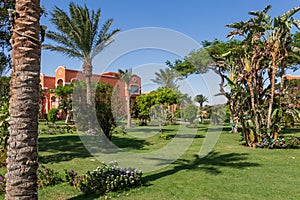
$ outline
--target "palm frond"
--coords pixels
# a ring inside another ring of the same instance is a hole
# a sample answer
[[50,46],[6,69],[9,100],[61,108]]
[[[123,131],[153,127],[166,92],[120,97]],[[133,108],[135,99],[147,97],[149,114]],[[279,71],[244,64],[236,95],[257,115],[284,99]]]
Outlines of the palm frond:
[[295,26],[300,30],[300,20],[299,19],[295,19],[292,21]]
[[76,44],[76,43],[67,36],[65,34],[51,31],[49,31],[46,33],[46,37],[52,40],[69,48],[76,49],[76,52],[77,50],[79,54],[78,48]]
[[83,59],[83,58],[82,54],[81,54],[77,52],[72,49],[61,46],[55,46],[47,44],[42,45],[43,49],[47,49],[47,50],[60,52],[69,57],[73,57],[81,59]]
[[113,19],[110,19],[106,21],[103,25],[99,32],[97,40],[96,39],[95,46],[96,46],[108,40],[114,35],[120,31],[121,30],[117,29],[114,30],[110,33],[108,33],[108,31],[110,28],[113,22]]
[[296,6],[298,7],[295,7],[286,12],[279,17],[280,21],[283,22],[287,20],[296,13],[300,10],[300,6]]

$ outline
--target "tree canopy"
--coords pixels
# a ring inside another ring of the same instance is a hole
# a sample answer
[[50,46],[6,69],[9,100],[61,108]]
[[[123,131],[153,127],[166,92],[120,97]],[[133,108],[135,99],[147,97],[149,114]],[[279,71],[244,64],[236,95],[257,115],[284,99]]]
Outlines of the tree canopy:
[[7,11],[9,11],[9,9],[14,9],[15,4],[15,0],[7,0],[5,1],[1,1],[0,6],[0,22],[1,20],[0,27],[0,49],[1,47],[0,56],[0,75],[1,75],[11,68],[11,58],[10,54],[11,48],[10,40],[11,36],[10,29],[13,22],[13,15]]

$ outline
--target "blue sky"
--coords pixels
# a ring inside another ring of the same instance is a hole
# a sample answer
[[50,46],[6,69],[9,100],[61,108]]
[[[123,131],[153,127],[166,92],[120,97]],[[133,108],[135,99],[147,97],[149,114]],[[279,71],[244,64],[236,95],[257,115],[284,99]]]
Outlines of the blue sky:
[[[200,44],[204,40],[212,40],[217,38],[225,41],[228,30],[224,25],[237,21],[249,19],[248,11],[253,10],[261,10],[271,3],[272,7],[270,14],[273,16],[277,16],[294,7],[300,4],[298,0],[275,0],[271,1],[263,0],[256,1],[246,0],[212,0],[208,1],[200,0],[126,0],[77,0],[76,3],[80,5],[86,4],[89,8],[94,9],[101,8],[102,12],[102,19],[101,23],[110,18],[114,19],[113,29],[117,28],[126,33],[128,30],[146,27],[158,27],[176,31],[182,34]],[[106,70],[114,71],[120,68],[128,68],[132,67],[136,72],[142,72],[148,76],[144,78],[144,91],[154,87],[149,81],[152,76],[159,68],[163,68],[166,60],[172,60],[182,57],[176,53],[155,49],[145,49],[137,51],[132,51],[120,56],[107,66]],[[187,80],[183,84],[191,85],[188,93],[192,95],[202,93],[209,97],[211,103],[219,103],[225,100],[221,98],[215,98],[214,95],[218,89],[218,77],[211,73],[207,75],[193,75]],[[41,72],[48,75],[53,75],[57,66],[62,65],[68,68],[80,70],[82,64],[79,60],[67,58],[58,53],[47,51],[42,51],[42,61]],[[49,13],[55,6],[67,11],[68,7],[69,1],[57,1],[41,0],[41,3]],[[55,29],[49,22],[50,14],[46,17],[42,17],[41,23],[47,26],[49,31]],[[300,18],[300,12],[295,17]],[[142,39],[148,40],[147,36]],[[135,42],[134,39],[129,42]],[[294,73],[300,75],[300,72]],[[177,40],[173,43],[177,44]],[[182,87],[187,88],[187,86]]]

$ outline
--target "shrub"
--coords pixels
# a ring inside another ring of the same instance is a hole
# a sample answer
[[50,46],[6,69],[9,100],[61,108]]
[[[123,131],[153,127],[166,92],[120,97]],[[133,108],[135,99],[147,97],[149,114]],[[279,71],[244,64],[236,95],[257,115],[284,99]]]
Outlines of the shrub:
[[47,116],[49,121],[53,123],[54,125],[55,123],[56,122],[58,118],[57,115],[59,110],[56,108],[51,108],[49,111]]
[[78,172],[77,172],[72,169],[66,170],[65,168],[64,172],[65,170],[65,178],[67,183],[69,183],[69,185],[74,186],[76,186],[76,179],[78,179]]
[[37,174],[38,176],[38,187],[53,186],[61,182],[62,182],[62,180],[59,176],[57,171],[56,173],[53,169],[47,168],[42,164],[40,164],[38,170]]
[[193,105],[194,104],[190,104],[188,105],[187,105],[185,109],[184,108],[183,113],[184,119],[192,124],[195,119],[196,119],[197,113],[197,108],[198,110],[197,106]]
[[260,142],[256,143],[256,147],[261,148],[278,149],[282,149],[286,148],[293,149],[300,148],[300,140],[298,137],[292,136],[285,136],[287,137],[282,137],[275,139],[277,140],[271,139],[264,139]]
[[4,177],[5,176],[0,175],[0,194],[1,194],[5,193],[5,189],[6,181]]
[[115,191],[120,190],[131,187],[138,186],[141,184],[141,180],[142,172],[135,169],[129,168],[119,168],[118,163],[114,162],[110,164],[105,164],[103,161],[102,166],[97,167],[93,172],[87,172],[84,176],[80,176],[71,169],[69,170],[65,170],[66,175],[66,179],[69,184],[74,186],[77,189],[87,194],[96,193],[94,194],[100,195],[105,194],[111,191]]
[[161,138],[164,140],[169,140],[171,138],[167,135],[169,134],[163,133],[160,135],[160,139]]

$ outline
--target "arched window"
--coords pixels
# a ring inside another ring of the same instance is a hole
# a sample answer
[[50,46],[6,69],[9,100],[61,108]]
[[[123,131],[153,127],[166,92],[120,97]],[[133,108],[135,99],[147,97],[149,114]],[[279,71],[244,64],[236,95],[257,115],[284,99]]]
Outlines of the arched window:
[[65,85],[64,84],[64,81],[61,79],[57,80],[57,82],[56,87],[61,86]]
[[131,85],[130,88],[130,94],[139,94],[139,86],[137,85]]
[[72,78],[71,81],[72,84],[74,84],[79,80],[76,78]]

